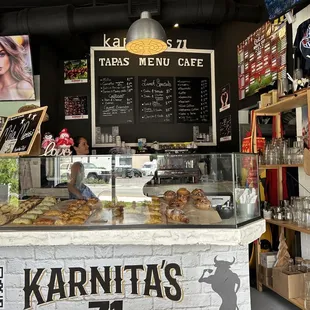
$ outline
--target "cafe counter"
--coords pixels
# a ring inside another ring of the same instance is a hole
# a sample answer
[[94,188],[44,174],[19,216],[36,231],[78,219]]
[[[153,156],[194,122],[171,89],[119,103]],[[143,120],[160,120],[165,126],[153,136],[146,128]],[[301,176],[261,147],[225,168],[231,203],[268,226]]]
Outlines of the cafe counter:
[[235,309],[246,310],[250,309],[249,260],[248,244],[259,238],[265,230],[265,220],[258,220],[240,228],[234,229],[183,228],[149,229],[72,230],[57,231],[53,230],[1,231],[0,260],[1,279],[4,289],[2,299],[5,310],[30,309],[71,309],[78,310],[94,308],[99,309],[121,309],[132,310],[140,308],[144,310],[151,309],[199,309],[203,307],[213,310],[218,309]]

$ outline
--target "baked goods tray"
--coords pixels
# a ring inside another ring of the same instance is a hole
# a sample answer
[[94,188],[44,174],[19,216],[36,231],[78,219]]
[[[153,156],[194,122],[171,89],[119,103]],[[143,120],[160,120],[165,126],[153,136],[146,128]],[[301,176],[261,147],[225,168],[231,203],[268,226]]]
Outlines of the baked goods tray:
[[[25,225],[17,224],[10,223],[4,226],[14,228],[20,227],[31,226],[37,227],[40,226],[68,226],[72,226],[76,225],[79,226],[85,224],[91,216],[100,210],[100,209],[102,205],[100,202],[95,203],[92,207],[91,205],[91,210],[90,215],[89,215],[87,220],[83,221],[83,224],[82,223],[74,224],[69,224],[59,225],[55,224],[56,221],[60,219],[59,215],[55,215],[55,216],[43,214],[39,215],[37,219],[46,219],[46,224],[39,225],[34,223],[30,224],[23,224]],[[59,202],[51,207],[48,211],[54,211],[59,212],[59,214],[66,212],[69,205],[77,201],[75,200],[67,200]]]

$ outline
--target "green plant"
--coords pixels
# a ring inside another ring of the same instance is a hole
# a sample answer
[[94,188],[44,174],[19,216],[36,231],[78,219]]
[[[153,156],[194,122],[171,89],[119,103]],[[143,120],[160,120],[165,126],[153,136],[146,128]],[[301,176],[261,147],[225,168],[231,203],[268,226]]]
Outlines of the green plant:
[[18,172],[18,160],[15,158],[2,158],[0,161],[0,184],[6,185],[10,185],[10,189],[11,193],[16,193],[17,195],[19,191]]

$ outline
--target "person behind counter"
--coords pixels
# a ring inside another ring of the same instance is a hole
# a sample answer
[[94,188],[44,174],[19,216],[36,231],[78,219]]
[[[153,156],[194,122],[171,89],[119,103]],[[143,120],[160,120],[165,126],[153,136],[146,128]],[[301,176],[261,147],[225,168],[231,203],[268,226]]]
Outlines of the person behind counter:
[[[71,167],[71,178],[68,184],[69,198],[72,199],[82,199],[97,198],[91,190],[83,182],[85,177],[84,166],[81,162],[75,162]],[[74,144],[71,149],[73,155],[89,155],[89,147],[87,141],[84,137],[80,136],[73,138]]]
[[89,148],[88,144],[87,139],[81,136],[76,136],[78,137],[74,137],[73,140],[74,144],[70,149],[72,153],[72,155],[88,155],[89,153]]

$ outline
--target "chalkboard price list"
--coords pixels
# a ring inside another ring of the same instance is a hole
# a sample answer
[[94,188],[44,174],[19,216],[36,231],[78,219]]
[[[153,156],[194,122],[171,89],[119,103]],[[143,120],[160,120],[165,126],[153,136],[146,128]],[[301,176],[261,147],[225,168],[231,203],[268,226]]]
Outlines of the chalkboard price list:
[[207,123],[209,120],[209,82],[208,78],[195,78],[176,78],[177,92],[177,123]]
[[149,122],[154,123],[172,123],[174,118],[174,102],[173,77],[139,77],[139,98],[140,120],[141,123]]
[[134,77],[99,77],[99,83],[100,91],[99,95],[100,109],[100,124],[129,124],[134,123],[134,113],[133,109],[134,103]]

